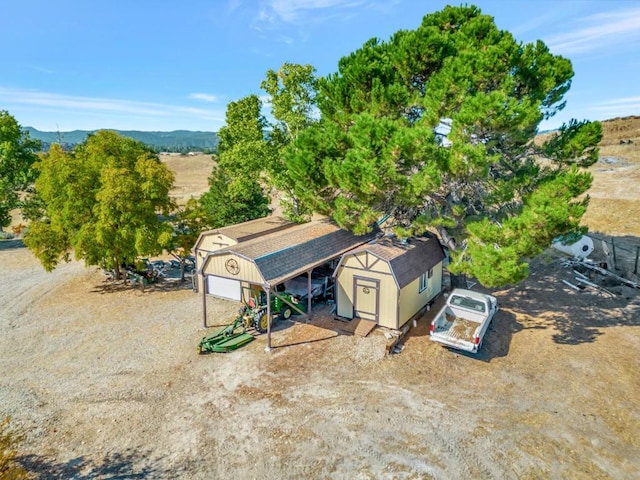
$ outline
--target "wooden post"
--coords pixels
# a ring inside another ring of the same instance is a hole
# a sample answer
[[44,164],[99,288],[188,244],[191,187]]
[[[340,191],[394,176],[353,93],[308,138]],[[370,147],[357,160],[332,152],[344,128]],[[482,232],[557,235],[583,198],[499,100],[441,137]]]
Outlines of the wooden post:
[[267,289],[266,288],[267,306],[267,345],[265,349],[266,352],[270,351],[271,349],[271,305],[270,307],[271,299],[271,288]]
[[202,290],[203,312],[203,325],[206,330],[207,327],[207,316],[206,295],[206,286],[204,282],[205,281],[204,274],[204,273],[200,276],[202,276]]
[[312,288],[311,275],[312,271],[310,269],[307,273],[308,278],[307,281],[307,311],[308,319],[310,322],[311,318],[311,304],[312,298],[311,289]]
[[636,252],[634,270],[633,272],[636,276],[638,273],[638,265],[640,254],[640,246],[637,246],[636,248]]

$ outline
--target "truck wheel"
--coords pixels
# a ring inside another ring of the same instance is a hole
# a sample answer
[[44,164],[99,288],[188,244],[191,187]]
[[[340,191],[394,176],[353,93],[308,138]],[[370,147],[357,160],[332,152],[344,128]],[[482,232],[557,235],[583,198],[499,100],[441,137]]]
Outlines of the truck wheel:
[[264,333],[267,331],[268,327],[268,318],[267,313],[266,311],[262,311],[257,314],[255,318],[255,327],[260,333]]
[[288,306],[286,306],[281,310],[280,315],[280,317],[285,320],[287,320],[291,317],[292,313],[292,309]]

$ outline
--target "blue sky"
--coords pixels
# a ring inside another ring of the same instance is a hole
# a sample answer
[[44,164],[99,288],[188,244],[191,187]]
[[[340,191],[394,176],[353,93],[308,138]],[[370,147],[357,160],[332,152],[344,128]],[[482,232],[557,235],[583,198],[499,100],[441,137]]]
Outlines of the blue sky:
[[[0,58],[0,110],[7,110],[23,125],[49,131],[67,131],[75,129],[195,130],[216,131],[223,125],[227,103],[253,93],[263,95],[259,85],[268,69],[276,70],[285,62],[314,65],[319,76],[337,71],[337,61],[374,36],[386,41],[397,29],[416,29],[424,15],[458,2],[432,0],[156,0],[25,0],[3,3],[0,42],[5,47]],[[542,39],[556,53],[571,59],[576,73],[567,99],[567,107],[541,128],[554,128],[571,118],[601,120],[618,116],[640,115],[640,0],[479,0],[472,2],[494,18],[499,28],[511,31],[519,41],[528,42]]]

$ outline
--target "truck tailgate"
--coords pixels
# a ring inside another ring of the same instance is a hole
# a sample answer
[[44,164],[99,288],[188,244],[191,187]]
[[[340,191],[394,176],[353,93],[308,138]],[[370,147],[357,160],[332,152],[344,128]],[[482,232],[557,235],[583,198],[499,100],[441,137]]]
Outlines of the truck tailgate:
[[445,315],[446,321],[435,329],[431,336],[431,340],[441,343],[471,351],[475,345],[474,333],[481,323],[467,318],[460,317],[446,313]]

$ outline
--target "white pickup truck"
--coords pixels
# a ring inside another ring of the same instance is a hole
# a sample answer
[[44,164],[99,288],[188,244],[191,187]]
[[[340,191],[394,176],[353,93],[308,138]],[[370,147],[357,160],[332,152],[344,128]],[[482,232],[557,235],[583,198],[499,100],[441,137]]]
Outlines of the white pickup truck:
[[475,353],[479,350],[484,336],[493,317],[498,309],[497,300],[493,296],[464,289],[454,289],[450,294],[445,305],[436,315],[430,326],[430,339],[434,341],[453,348]]

